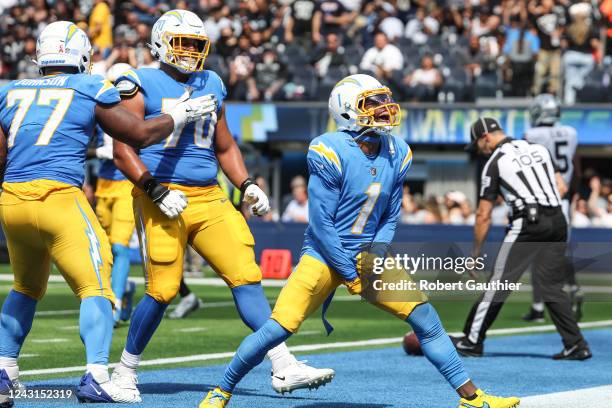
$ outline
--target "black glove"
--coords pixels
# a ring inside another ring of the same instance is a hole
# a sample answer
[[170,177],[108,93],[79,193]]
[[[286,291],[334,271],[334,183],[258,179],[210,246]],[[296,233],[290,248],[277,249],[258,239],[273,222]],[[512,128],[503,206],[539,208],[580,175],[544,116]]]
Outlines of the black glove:
[[161,201],[169,194],[170,190],[166,187],[160,184],[155,179],[151,178],[144,183],[144,187],[145,191],[152,201],[156,204]]

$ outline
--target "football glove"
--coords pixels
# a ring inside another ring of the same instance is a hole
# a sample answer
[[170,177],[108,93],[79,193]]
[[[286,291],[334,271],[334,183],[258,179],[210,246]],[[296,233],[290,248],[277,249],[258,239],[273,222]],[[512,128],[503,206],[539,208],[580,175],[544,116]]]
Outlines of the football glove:
[[96,158],[106,160],[113,160],[113,148],[112,144],[110,145],[104,145],[95,149],[95,154]]
[[185,92],[178,100],[176,104],[167,113],[173,118],[174,124],[174,133],[182,129],[185,124],[196,121],[202,117],[216,112],[217,106],[217,101],[215,95],[210,94],[195,98],[190,98],[189,92]]
[[149,179],[144,185],[146,193],[165,215],[171,219],[177,218],[184,210],[187,205],[187,198],[183,192],[179,190],[171,190],[160,184],[154,179]]
[[250,179],[246,179],[243,183],[241,187],[241,191],[243,192],[243,201],[249,205],[249,210],[252,215],[260,216],[264,215],[270,211],[270,206],[268,198],[261,188]]

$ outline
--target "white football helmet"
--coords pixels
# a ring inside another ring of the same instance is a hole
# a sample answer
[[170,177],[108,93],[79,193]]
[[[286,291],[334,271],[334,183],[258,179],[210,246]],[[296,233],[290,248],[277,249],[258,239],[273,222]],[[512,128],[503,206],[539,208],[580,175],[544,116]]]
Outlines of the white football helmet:
[[337,125],[339,130],[345,130],[357,132],[365,128],[375,128],[388,132],[400,124],[401,116],[400,106],[393,101],[390,89],[382,85],[378,80],[371,76],[363,74],[355,74],[347,77],[338,82],[332,90],[329,100],[329,111]]
[[[153,57],[159,61],[173,66],[183,73],[190,73],[204,70],[204,63],[210,48],[210,41],[205,32],[202,20],[192,12],[178,9],[166,12],[157,20],[152,29],[150,49]],[[195,45],[196,51],[185,48],[191,45]]]
[[43,68],[65,66],[76,67],[79,73],[89,73],[91,66],[92,47],[86,33],[71,22],[67,21],[57,21],[46,26],[37,39],[36,50],[36,63],[41,73]]

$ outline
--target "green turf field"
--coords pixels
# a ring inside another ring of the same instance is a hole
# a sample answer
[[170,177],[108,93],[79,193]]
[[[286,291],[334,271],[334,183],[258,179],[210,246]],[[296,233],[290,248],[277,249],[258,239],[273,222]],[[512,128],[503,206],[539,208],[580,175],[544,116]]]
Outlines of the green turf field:
[[[249,331],[240,320],[232,302],[231,292],[225,287],[193,286],[192,290],[210,306],[195,312],[184,320],[164,320],[143,356],[144,360],[234,351],[242,339]],[[44,313],[36,317],[32,330],[23,348],[20,363],[20,371],[84,365],[84,350],[79,337],[77,311],[79,304],[65,283],[50,283],[46,295],[36,311]],[[319,313],[305,322],[299,334],[290,339],[289,346],[396,337],[402,336],[408,329],[407,325],[362,301],[349,295],[344,289],[339,289],[327,316],[337,330],[329,337],[325,336]],[[460,331],[471,305],[471,301],[433,301],[448,331]],[[521,293],[513,295],[501,313],[493,328],[521,327],[526,325],[519,317],[528,310],[529,295]],[[612,302],[587,302],[585,306],[585,321],[610,320]],[[127,324],[115,329],[110,362],[118,361],[127,333]],[[219,360],[163,365],[164,368],[188,365],[218,364]],[[10,282],[4,281],[0,283],[0,302],[10,290]],[[272,303],[279,293],[279,288],[268,288],[265,292]],[[11,271],[7,265],[0,265],[0,274],[7,274]],[[54,374],[27,376],[27,378],[49,378]],[[137,297],[142,296],[144,290],[142,286],[137,287]],[[133,274],[139,274],[140,268],[133,267]],[[57,315],[50,311],[63,311]],[[149,366],[156,369],[161,366]],[[63,373],[56,376],[70,375]]]

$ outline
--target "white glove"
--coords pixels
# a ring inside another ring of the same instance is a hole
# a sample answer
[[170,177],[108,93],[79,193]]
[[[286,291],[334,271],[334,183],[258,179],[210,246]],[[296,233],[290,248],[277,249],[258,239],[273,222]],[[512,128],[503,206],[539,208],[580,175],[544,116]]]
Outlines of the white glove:
[[186,195],[182,191],[178,190],[168,190],[166,194],[156,201],[154,201],[155,203],[166,216],[171,219],[177,218],[180,214],[184,211],[188,204]]
[[156,180],[152,179],[145,183],[144,190],[151,199],[160,209],[165,215],[171,219],[177,218],[184,210],[188,204],[186,195],[181,190],[171,190],[160,184]]
[[185,124],[196,121],[202,117],[216,111],[217,107],[217,101],[214,94],[210,94],[195,98],[190,98],[188,92],[185,92],[179,99],[174,107],[167,112],[173,119],[175,132],[183,128]]
[[269,212],[270,208],[269,199],[260,187],[255,184],[250,184],[244,192],[244,196],[243,201],[249,205],[249,210],[251,214],[258,216],[262,216]]
[[109,146],[105,145],[95,149],[95,154],[96,158],[106,160],[113,160],[113,150],[112,145]]

